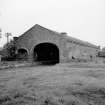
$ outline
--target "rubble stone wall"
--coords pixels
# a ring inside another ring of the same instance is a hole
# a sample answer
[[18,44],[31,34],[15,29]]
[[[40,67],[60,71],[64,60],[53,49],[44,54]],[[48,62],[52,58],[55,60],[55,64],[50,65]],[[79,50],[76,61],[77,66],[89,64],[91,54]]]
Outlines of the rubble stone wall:
[[45,28],[42,27],[38,25],[37,25],[33,27],[26,32],[22,35],[16,40],[15,39],[15,44],[17,48],[17,50],[23,48],[23,49],[27,49],[28,53],[28,58],[31,60],[33,60],[33,53],[35,46],[41,43],[52,43],[54,44],[59,48],[60,62],[65,62],[72,59],[74,56],[74,58],[85,59],[92,59],[97,56],[96,55],[96,54],[99,49],[97,48],[89,47],[85,45],[80,45],[82,44],[75,43],[71,41],[68,42],[63,36],[56,32],[54,32]]

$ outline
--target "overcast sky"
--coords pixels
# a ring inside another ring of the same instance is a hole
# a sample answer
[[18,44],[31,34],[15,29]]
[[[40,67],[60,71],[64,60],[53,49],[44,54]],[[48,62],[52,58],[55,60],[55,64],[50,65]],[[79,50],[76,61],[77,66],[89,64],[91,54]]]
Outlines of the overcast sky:
[[7,32],[11,32],[13,36],[18,36],[20,35],[36,24],[39,24],[47,28],[51,29],[55,31],[62,32],[67,32],[70,36],[81,39],[82,40],[87,41],[94,44],[102,46],[102,47],[105,46],[105,0],[0,0],[0,27],[2,30],[2,39],[0,39],[0,46],[2,46],[5,42],[6,44],[6,38],[4,34]]

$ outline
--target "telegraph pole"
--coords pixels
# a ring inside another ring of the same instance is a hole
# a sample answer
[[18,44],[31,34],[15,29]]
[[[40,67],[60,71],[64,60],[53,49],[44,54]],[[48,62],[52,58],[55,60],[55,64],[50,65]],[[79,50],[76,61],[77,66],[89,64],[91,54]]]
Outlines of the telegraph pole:
[[6,38],[7,36],[7,43],[9,43],[9,37],[13,35],[12,34],[7,32],[8,33],[5,33]]
[[2,31],[0,27],[0,39],[2,36]]

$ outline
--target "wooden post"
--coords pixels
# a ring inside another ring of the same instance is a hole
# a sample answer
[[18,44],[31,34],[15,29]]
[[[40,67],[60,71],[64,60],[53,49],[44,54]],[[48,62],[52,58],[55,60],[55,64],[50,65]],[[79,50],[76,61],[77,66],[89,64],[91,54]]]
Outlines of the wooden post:
[[9,36],[13,36],[12,35],[11,33],[5,33],[5,35],[7,38],[7,43],[9,43]]
[[1,54],[0,56],[0,63],[1,61]]

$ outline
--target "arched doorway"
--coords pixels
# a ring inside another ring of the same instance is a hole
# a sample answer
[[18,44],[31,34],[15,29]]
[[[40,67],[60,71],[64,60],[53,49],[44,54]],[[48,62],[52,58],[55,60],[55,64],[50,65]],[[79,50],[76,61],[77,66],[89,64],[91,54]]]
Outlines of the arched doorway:
[[26,49],[22,48],[20,49],[18,49],[17,55],[17,59],[20,60],[27,60],[28,56],[28,51]]
[[59,63],[59,49],[55,44],[51,43],[41,43],[37,45],[36,45],[34,49],[34,61],[41,62],[39,63],[46,64],[54,64]]

